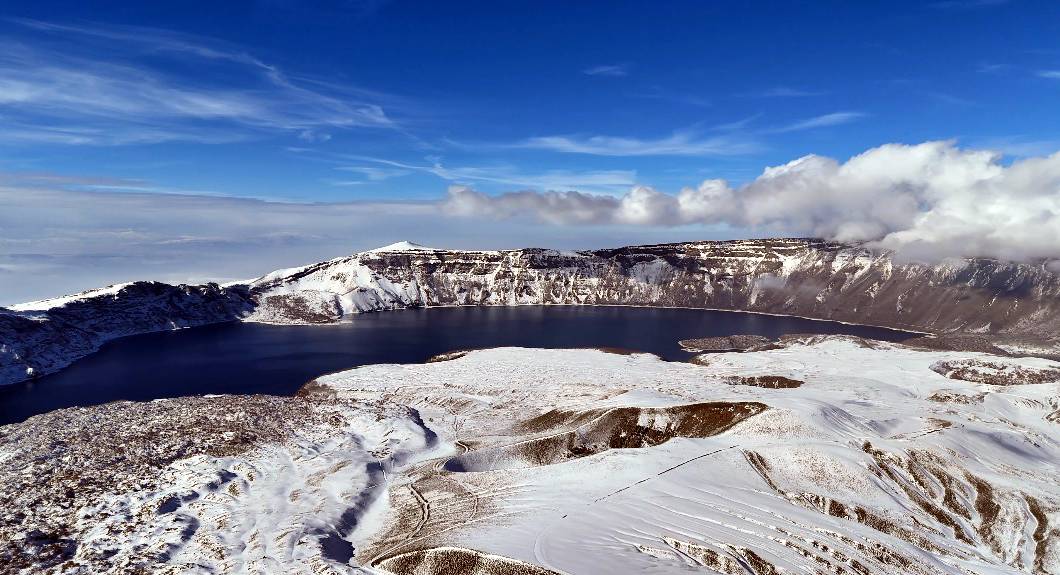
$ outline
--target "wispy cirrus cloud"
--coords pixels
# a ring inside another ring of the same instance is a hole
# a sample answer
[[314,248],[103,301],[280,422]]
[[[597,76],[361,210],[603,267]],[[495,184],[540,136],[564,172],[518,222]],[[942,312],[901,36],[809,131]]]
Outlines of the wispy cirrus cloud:
[[428,164],[417,164],[373,157],[353,156],[348,159],[370,163],[394,169],[430,174],[450,183],[468,185],[482,182],[512,187],[527,188],[539,190],[572,190],[608,194],[623,192],[636,183],[636,170],[588,170],[578,171],[553,169],[537,172],[528,172],[507,164],[476,166],[448,166],[439,159],[434,159]]
[[241,50],[200,38],[149,28],[71,26],[29,20],[14,20],[14,27],[32,32],[32,38],[13,35],[0,41],[0,112],[7,122],[0,129],[0,141],[52,143],[75,145],[145,143],[178,140],[204,142],[232,141],[259,132],[290,132],[303,139],[318,141],[328,138],[326,131],[360,127],[389,128],[395,124],[381,106],[381,96],[353,89],[337,90],[294,78]]
[[1041,70],[1037,72],[1037,76],[1044,78],[1051,79],[1060,79],[1060,70]]
[[861,112],[846,111],[821,115],[770,128],[751,130],[748,126],[761,116],[757,115],[739,121],[715,127],[713,131],[725,134],[712,136],[702,136],[697,129],[678,130],[669,136],[654,139],[648,138],[596,135],[561,135],[534,137],[508,146],[517,148],[546,150],[555,152],[617,157],[666,156],[713,157],[747,155],[757,153],[766,148],[760,140],[761,135],[785,133],[842,125],[868,116]]
[[861,112],[847,111],[842,112],[837,112],[821,115],[797,121],[768,130],[768,132],[777,133],[783,133],[800,131],[841,125],[850,123],[866,117],[868,115]]
[[630,93],[629,97],[638,99],[649,100],[655,100],[695,107],[711,107],[713,104],[710,99],[698,94],[680,91],[666,90],[656,86],[648,88],[642,91]]
[[827,92],[788,87],[789,86],[778,86],[759,91],[746,93],[741,95],[748,97],[761,98],[799,98],[821,96],[826,94]]
[[630,66],[627,64],[612,64],[610,65],[600,65],[588,68],[582,71],[583,74],[591,76],[616,77],[623,77],[629,75]]
[[378,167],[364,166],[341,166],[336,168],[337,170],[359,174],[365,177],[366,180],[376,182],[383,181],[408,174],[411,171],[407,169],[390,169]]
[[653,139],[597,135],[591,136],[563,135],[536,137],[517,143],[513,147],[602,156],[626,157],[643,156],[729,156],[758,152],[762,147],[754,141],[730,136],[719,136],[703,137],[691,130],[676,131],[669,136]]
[[995,62],[980,62],[976,68],[976,71],[981,74],[997,74],[1009,68],[1008,64],[1004,64]]

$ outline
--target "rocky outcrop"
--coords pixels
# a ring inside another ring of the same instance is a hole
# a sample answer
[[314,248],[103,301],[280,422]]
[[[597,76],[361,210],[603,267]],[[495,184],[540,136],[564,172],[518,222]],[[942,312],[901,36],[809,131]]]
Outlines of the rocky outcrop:
[[465,251],[430,249],[407,242],[299,268],[279,270],[240,286],[175,286],[142,282],[0,311],[0,385],[58,370],[112,337],[237,319],[284,324],[330,323],[354,313],[414,307],[465,305],[628,305],[738,310],[860,323],[924,332],[974,334],[995,338],[1030,337],[1040,346],[1055,346],[1060,327],[1060,277],[1043,266],[974,258],[932,265],[896,262],[890,254],[859,247],[811,239],[770,239],[680,243],[573,252],[539,249],[499,251]]
[[266,276],[249,284],[258,305],[250,320],[278,322],[333,322],[344,314],[414,306],[547,304],[634,305],[740,310],[861,323],[919,331],[993,334],[1023,333],[1047,336],[1060,331],[1060,277],[1041,266],[982,259],[960,260],[934,266],[895,262],[891,255],[859,247],[809,239],[770,239],[669,244],[577,252],[534,249],[503,251],[455,251],[420,248],[364,253]]
[[695,353],[723,351],[744,351],[772,343],[771,339],[762,335],[735,335],[680,340],[679,345],[686,351]]
[[16,306],[16,310],[0,309],[0,384],[13,383],[59,370],[77,359],[95,351],[108,340],[128,335],[197,326],[238,319],[253,309],[246,287],[221,287],[214,283],[198,286],[180,285],[176,286],[155,282],[137,282],[83,297],[65,298],[60,305],[49,307],[47,302],[40,302],[36,305]]

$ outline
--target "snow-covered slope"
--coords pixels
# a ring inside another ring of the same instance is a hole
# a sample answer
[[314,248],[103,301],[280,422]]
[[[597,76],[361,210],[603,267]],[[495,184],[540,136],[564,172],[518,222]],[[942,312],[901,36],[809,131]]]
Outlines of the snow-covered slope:
[[[918,349],[836,336],[792,339],[768,351],[703,355],[699,365],[664,362],[646,354],[620,355],[590,350],[496,349],[449,355],[449,360],[419,365],[374,365],[321,377],[292,399],[262,396],[189,398],[63,410],[0,429],[0,571],[15,573],[472,573],[503,573],[944,574],[1060,573],[1060,364],[1046,360]],[[966,371],[936,369],[941,364],[1012,376],[987,385],[957,378]]]
[[533,249],[502,251],[453,251],[404,246],[367,252],[265,276],[249,284],[258,304],[249,320],[285,323],[333,322],[345,314],[413,306],[552,304],[615,304],[733,309],[795,315],[917,330],[1050,335],[1060,331],[1060,277],[1041,266],[977,259],[932,266],[895,263],[889,254],[817,240],[772,239],[685,243],[578,252]]
[[1037,354],[1060,353],[1060,277],[1041,266],[976,259],[935,266],[895,263],[889,254],[817,240],[774,239],[670,244],[578,252],[532,249],[501,251],[467,251],[434,249],[406,242],[324,262],[272,272],[243,285],[170,286],[156,283],[138,282],[0,310],[0,385],[58,370],[116,336],[220,321],[241,320],[277,323],[330,323],[355,313],[423,306],[556,304],[669,306],[742,310],[845,321],[921,331],[979,333],[1002,339],[1013,349],[1034,349]]
[[87,292],[81,294],[15,306],[11,311],[0,307],[0,384],[8,384],[59,370],[79,358],[95,351],[108,340],[127,335],[197,326],[236,319],[253,309],[248,290],[243,286],[223,288],[213,284],[198,286],[179,285],[175,286],[154,282],[135,282]]

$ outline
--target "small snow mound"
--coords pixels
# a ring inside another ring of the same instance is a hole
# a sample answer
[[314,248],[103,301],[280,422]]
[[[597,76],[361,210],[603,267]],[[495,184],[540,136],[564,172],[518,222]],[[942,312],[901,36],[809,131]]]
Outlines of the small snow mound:
[[388,245],[370,250],[367,251],[370,253],[402,251],[429,251],[434,249],[422,245],[407,241],[400,241]]

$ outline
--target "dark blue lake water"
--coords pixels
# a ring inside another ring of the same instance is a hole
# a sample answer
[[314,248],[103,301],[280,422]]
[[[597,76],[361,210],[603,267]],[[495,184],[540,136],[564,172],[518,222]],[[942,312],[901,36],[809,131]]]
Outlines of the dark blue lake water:
[[61,372],[27,383],[0,388],[0,424],[22,421],[33,415],[70,406],[86,406],[118,400],[142,400],[200,394],[292,394],[309,380],[324,373],[367,364],[423,362],[431,356],[457,349],[514,346],[553,348],[614,347],[654,353],[667,360],[684,361],[693,355],[679,349],[679,339],[737,334],[754,334],[774,337],[788,333],[849,334],[893,342],[913,335],[893,330],[795,318],[718,311],[620,307],[526,306],[522,307],[469,307],[408,310],[358,315],[349,323],[321,326],[279,326],[233,323],[127,337],[107,343],[100,351],[77,362]]

